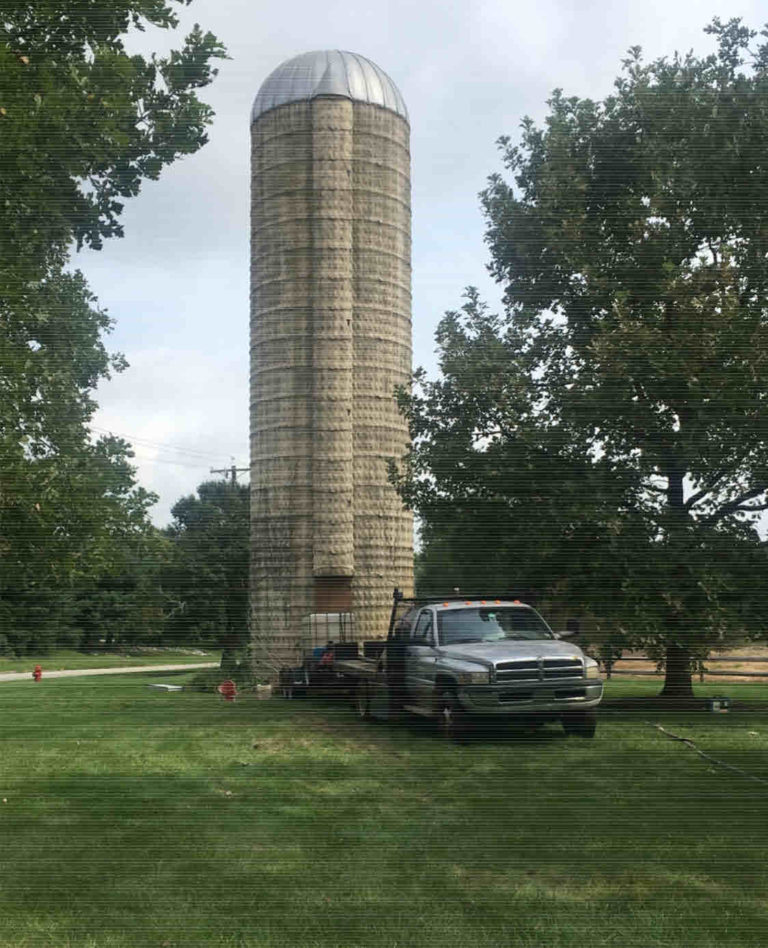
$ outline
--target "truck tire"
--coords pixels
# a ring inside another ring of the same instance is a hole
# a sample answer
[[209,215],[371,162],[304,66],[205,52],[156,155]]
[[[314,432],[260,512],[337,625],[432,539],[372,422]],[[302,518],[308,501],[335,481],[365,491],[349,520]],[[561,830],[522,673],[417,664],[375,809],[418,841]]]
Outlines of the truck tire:
[[593,738],[596,731],[597,717],[594,708],[589,710],[575,711],[564,714],[561,719],[565,731],[567,735],[576,735],[585,738]]
[[355,707],[358,718],[362,720],[368,720],[371,718],[370,707],[370,696],[367,682],[363,679],[358,681],[355,691]]
[[446,740],[456,743],[461,743],[466,740],[469,724],[466,713],[461,706],[455,691],[445,688],[440,694],[437,701],[437,716],[438,726],[442,735]]

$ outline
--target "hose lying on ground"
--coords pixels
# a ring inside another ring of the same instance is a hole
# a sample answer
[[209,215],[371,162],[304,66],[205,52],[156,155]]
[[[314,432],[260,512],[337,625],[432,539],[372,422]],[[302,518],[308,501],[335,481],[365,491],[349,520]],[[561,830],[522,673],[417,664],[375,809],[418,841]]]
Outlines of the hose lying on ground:
[[693,740],[672,733],[660,725],[647,722],[672,740],[680,742],[686,745],[696,752],[702,758],[720,767],[762,784],[768,786],[768,781],[740,769],[710,756],[699,749]]

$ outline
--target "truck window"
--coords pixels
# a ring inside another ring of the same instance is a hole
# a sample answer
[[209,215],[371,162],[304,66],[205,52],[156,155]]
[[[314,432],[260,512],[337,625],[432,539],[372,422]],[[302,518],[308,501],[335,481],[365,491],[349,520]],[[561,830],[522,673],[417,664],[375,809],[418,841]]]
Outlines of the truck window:
[[442,645],[473,642],[512,640],[531,640],[554,639],[553,634],[546,623],[537,613],[530,609],[510,607],[497,607],[495,608],[464,608],[438,613],[438,626],[439,640]]
[[393,637],[398,640],[407,640],[410,636],[412,626],[415,614],[415,610],[411,607],[400,617],[395,622]]
[[431,640],[432,622],[432,614],[429,610],[422,612],[413,631],[412,640],[418,642],[425,643]]

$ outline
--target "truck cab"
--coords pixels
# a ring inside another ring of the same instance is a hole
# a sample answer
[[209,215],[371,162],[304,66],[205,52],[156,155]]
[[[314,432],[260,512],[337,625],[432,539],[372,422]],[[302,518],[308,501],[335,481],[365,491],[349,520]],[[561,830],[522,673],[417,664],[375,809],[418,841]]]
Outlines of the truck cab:
[[603,686],[597,664],[576,645],[565,640],[566,633],[556,634],[534,608],[517,600],[488,599],[416,603],[393,625],[383,663],[390,662],[390,681],[401,676],[402,708],[411,712],[436,718],[447,737],[459,737],[475,719],[492,719],[498,722],[515,719],[536,723],[559,719],[567,732],[591,738],[595,732],[595,707],[601,702]]

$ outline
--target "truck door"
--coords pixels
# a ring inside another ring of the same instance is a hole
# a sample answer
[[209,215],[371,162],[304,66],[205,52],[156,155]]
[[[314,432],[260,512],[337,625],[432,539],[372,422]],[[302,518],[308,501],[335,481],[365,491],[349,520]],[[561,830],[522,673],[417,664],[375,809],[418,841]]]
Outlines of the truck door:
[[406,691],[412,703],[425,707],[431,707],[434,687],[436,658],[435,647],[435,635],[432,611],[424,608],[412,629],[410,640],[406,648],[405,665]]

